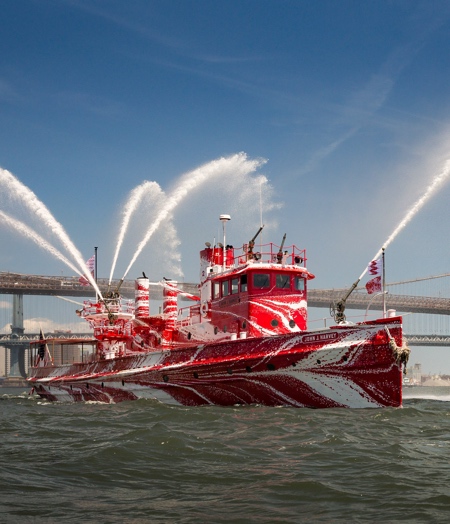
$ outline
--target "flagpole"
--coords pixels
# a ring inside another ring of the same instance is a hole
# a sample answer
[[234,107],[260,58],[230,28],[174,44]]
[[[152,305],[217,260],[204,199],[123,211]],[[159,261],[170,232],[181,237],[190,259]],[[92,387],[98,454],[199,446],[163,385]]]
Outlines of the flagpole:
[[[95,253],[95,257],[94,274],[94,279],[97,285],[97,253],[98,247],[94,247]],[[96,301],[98,301],[98,295],[96,292]]]
[[385,280],[385,249],[383,246],[382,251],[382,267],[383,265],[382,272],[382,282],[383,302],[383,318],[386,318],[386,301]]

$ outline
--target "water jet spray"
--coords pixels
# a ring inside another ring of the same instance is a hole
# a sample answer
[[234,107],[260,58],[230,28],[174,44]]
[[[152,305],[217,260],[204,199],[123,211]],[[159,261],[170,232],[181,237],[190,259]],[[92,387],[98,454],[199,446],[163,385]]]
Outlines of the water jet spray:
[[158,183],[154,182],[144,181],[143,183],[131,191],[127,202],[124,208],[122,222],[117,242],[116,250],[114,255],[109,278],[109,286],[111,283],[119,253],[125,237],[125,234],[127,230],[132,216],[146,194],[157,193],[155,192],[162,193],[161,189]]
[[216,176],[225,175],[229,172],[233,173],[237,172],[246,174],[254,171],[265,162],[261,159],[255,160],[248,160],[246,154],[241,153],[228,157],[223,157],[205,164],[194,170],[185,174],[182,178],[178,186],[167,199],[155,220],[140,243],[127,268],[122,278],[124,279],[134,263],[154,233],[161,224],[188,194],[202,184]]
[[55,219],[43,202],[39,200],[33,191],[26,186],[7,170],[0,168],[0,182],[9,192],[12,196],[18,199],[33,213],[38,216],[51,232],[55,234],[59,239],[78,264],[83,273],[92,285],[99,296],[101,297],[100,291],[95,281],[89,271],[80,253],[68,236],[62,225]]
[[[414,204],[408,211],[403,219],[391,234],[383,245],[375,255],[372,260],[377,260],[384,252],[388,246],[406,226],[423,206],[446,180],[450,173],[450,158],[445,163],[441,172],[435,176],[431,183],[427,188],[425,192]],[[368,264],[356,282],[355,281],[349,290],[343,298],[335,304],[330,305],[330,313],[337,323],[345,322],[345,303],[360,281],[364,277],[368,270]],[[384,270],[384,263],[383,265],[383,272]]]
[[3,221],[5,223],[13,228],[22,235],[36,243],[41,248],[47,251],[63,262],[75,272],[79,275],[82,276],[81,272],[58,250],[35,231],[22,222],[11,217],[2,211],[0,209],[0,217]]

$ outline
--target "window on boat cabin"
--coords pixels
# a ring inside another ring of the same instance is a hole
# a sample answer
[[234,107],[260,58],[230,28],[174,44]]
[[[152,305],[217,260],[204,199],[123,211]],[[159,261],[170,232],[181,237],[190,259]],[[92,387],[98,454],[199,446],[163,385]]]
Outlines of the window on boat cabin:
[[253,273],[253,287],[257,289],[268,288],[270,287],[270,274],[257,273]]
[[245,274],[240,276],[240,288],[241,292],[245,292],[248,290],[247,285],[247,275]]
[[230,282],[227,280],[226,280],[222,282],[222,296],[228,296],[230,293]]
[[237,278],[235,278],[231,280],[231,294],[235,294],[239,292],[239,279]]
[[300,291],[304,291],[305,287],[305,279],[302,277],[296,276],[294,279],[294,286],[295,290]]
[[213,298],[219,298],[220,296],[220,283],[218,282],[214,282],[213,285]]
[[276,288],[281,289],[290,289],[291,284],[290,281],[290,275],[288,274],[276,274]]

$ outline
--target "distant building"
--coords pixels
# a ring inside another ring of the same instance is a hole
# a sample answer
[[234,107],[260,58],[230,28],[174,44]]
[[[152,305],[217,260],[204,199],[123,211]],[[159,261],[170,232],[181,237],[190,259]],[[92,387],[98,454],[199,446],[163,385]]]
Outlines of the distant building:
[[421,363],[415,363],[413,366],[412,371],[412,375],[411,377],[414,385],[420,385],[422,381],[422,368]]
[[404,382],[404,384],[409,385],[421,385],[422,381],[422,367],[420,363],[416,363],[408,368],[407,368],[406,372],[406,376]]
[[5,348],[2,346],[0,346],[0,377],[2,377],[6,376],[6,348]]

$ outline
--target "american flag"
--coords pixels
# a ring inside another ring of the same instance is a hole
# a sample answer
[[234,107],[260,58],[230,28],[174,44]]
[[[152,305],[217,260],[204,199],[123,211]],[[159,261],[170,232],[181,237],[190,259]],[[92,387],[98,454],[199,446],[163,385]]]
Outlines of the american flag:
[[381,292],[382,290],[381,276],[379,275],[372,279],[367,282],[365,286],[368,293],[369,294],[378,293],[376,292]]
[[[86,265],[92,276],[94,277],[95,261],[95,255],[92,256],[92,257],[87,260]],[[85,276],[81,276],[79,279],[79,283],[84,286],[89,286],[90,282],[88,280]]]
[[40,329],[40,333],[39,337],[40,341],[42,341],[38,348],[38,355],[40,360],[44,360],[45,355],[46,351],[46,346],[44,342],[44,335],[42,329]]
[[43,332],[41,327],[39,337],[40,343],[38,347],[37,358],[36,365],[40,367],[52,365],[53,361],[48,347],[45,341],[44,333]]

